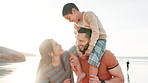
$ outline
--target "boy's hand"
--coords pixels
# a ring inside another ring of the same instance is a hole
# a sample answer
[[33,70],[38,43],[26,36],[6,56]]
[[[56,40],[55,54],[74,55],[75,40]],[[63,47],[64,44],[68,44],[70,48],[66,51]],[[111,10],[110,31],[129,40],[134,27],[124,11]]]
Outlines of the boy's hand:
[[82,52],[79,51],[77,52],[80,58],[81,57],[83,56]]
[[92,51],[89,49],[88,48],[85,52],[84,56],[86,56],[87,57],[88,55],[89,57]]
[[83,54],[81,54],[83,53],[79,51],[78,54],[81,59],[86,59],[87,57]]

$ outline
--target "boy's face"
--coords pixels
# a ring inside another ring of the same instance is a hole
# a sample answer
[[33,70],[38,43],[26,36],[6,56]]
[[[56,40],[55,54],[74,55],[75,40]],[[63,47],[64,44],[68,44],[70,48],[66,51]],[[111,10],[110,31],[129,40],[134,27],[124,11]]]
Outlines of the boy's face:
[[75,23],[79,22],[78,15],[78,11],[74,9],[72,9],[72,14],[70,14],[64,15],[64,18],[68,20],[70,21],[68,22],[74,22]]
[[76,14],[67,14],[69,15],[65,15],[64,18],[68,20],[70,21],[68,22],[72,22],[77,23],[78,22],[78,18],[77,18]]

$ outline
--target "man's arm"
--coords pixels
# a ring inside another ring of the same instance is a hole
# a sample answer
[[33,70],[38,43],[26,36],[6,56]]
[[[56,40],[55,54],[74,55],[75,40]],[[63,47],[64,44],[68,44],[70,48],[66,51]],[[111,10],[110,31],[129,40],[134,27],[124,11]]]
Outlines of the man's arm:
[[[104,80],[105,83],[124,83],[124,78],[123,74],[119,65],[114,68],[109,70],[110,74],[114,77],[109,80]],[[92,83],[102,83],[97,76],[93,75],[92,75],[89,81]]]
[[109,72],[112,76],[113,77],[109,80],[105,80],[106,83],[124,83],[124,77],[120,66],[116,58],[113,53],[110,52],[112,51],[106,51],[105,56],[105,62],[107,66],[107,68]]
[[[120,66],[116,58],[113,53],[109,52],[111,51],[106,51],[103,56],[102,58],[102,62],[103,60],[104,62],[107,67],[108,72],[111,74],[112,78],[108,80],[104,80],[105,82],[106,83],[124,83],[124,77]],[[101,83],[98,78],[99,77],[93,76],[93,78],[91,78],[92,83]]]
[[113,76],[115,77],[109,80],[105,80],[105,83],[124,83],[124,78],[120,65],[118,65],[118,66],[114,68],[109,70],[110,74]]

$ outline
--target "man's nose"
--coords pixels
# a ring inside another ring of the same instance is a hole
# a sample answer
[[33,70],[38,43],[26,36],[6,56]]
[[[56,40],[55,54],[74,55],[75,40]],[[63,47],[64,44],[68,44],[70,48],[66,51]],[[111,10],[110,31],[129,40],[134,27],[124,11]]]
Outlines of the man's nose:
[[79,42],[76,42],[76,45],[79,46],[80,45]]
[[78,46],[81,46],[83,44],[79,42],[78,41]]

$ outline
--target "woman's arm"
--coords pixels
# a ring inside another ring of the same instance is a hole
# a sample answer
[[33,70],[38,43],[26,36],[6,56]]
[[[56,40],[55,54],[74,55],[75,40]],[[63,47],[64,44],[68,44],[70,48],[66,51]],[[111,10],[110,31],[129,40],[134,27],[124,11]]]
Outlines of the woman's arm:
[[70,64],[72,68],[72,69],[78,77],[78,72],[75,66],[78,65],[77,61],[78,60],[73,57],[70,57]]
[[71,81],[71,79],[67,79],[62,82],[63,83],[70,83]]

